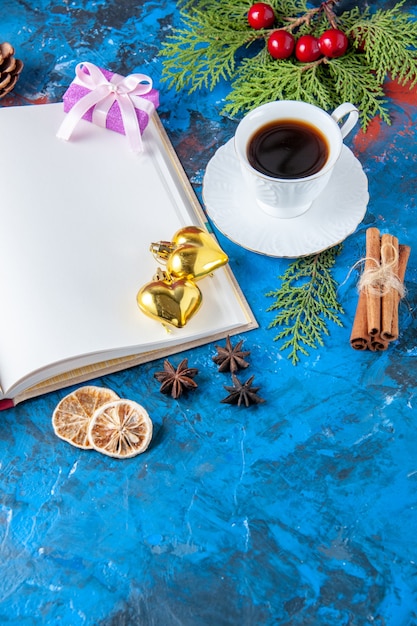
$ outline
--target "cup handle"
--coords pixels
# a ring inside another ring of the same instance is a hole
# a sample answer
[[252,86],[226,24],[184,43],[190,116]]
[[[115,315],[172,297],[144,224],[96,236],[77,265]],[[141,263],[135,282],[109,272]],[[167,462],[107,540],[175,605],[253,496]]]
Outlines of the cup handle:
[[343,138],[347,136],[357,123],[359,116],[359,111],[353,104],[349,103],[343,103],[334,110],[331,116],[337,123],[343,118],[348,115],[347,120],[340,126],[340,130]]

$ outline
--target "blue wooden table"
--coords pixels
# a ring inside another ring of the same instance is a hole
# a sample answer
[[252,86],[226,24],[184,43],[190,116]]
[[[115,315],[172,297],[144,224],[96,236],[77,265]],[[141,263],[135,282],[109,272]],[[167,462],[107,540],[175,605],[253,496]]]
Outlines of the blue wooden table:
[[[278,287],[289,261],[250,253],[217,233],[260,327],[239,337],[250,352],[250,371],[266,403],[246,409],[220,403],[230,378],[216,370],[214,343],[171,358],[176,365],[184,355],[199,371],[197,391],[177,400],[161,394],[153,374],[163,366],[160,360],[95,381],[145,406],[154,421],[155,435],[148,452],[123,462],[72,447],[54,436],[51,424],[52,410],[67,391],[57,392],[22,404],[0,415],[0,624],[32,624],[176,626],[332,626],[337,625],[410,626],[417,624],[417,391],[416,254],[417,216],[416,157],[417,92],[388,85],[393,123],[390,127],[375,120],[366,135],[359,130],[346,141],[362,164],[369,181],[370,202],[364,220],[345,242],[333,270],[343,311],[341,328],[332,324],[324,345],[293,366],[274,340],[267,292]],[[0,106],[37,104],[58,101],[73,78],[76,63],[86,60],[125,75],[139,70],[150,75],[161,92],[160,116],[199,198],[206,166],[218,147],[232,137],[237,121],[220,115],[228,85],[222,84],[212,93],[200,91],[191,96],[167,90],[161,82],[160,46],[172,26],[180,23],[175,1],[57,0],[8,0],[1,9],[0,40],[11,42],[26,66],[14,91],[0,102]],[[406,277],[408,297],[400,306],[400,339],[384,353],[355,352],[348,342],[357,301],[356,274],[348,271],[364,254],[365,230],[375,226],[413,247]],[[417,4],[407,2],[407,10],[415,11]]]

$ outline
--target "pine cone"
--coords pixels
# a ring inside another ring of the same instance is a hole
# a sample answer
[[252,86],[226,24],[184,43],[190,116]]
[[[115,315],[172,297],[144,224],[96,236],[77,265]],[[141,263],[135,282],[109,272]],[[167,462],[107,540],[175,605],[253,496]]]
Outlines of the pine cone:
[[0,99],[10,92],[14,87],[23,68],[23,62],[14,58],[14,49],[9,43],[5,42],[0,44]]

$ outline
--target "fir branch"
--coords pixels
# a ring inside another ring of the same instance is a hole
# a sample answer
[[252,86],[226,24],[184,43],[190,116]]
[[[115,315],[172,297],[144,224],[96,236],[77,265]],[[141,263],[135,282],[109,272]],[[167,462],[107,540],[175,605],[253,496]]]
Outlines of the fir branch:
[[368,19],[364,20],[360,15],[356,15],[356,20],[348,25],[347,34],[352,40],[356,49],[361,48],[368,64],[375,73],[376,80],[382,83],[388,75],[402,85],[410,83],[410,88],[417,84],[417,22],[412,15],[401,10],[406,0],[402,0],[391,9],[383,11],[379,10],[373,15],[367,14]]
[[343,309],[337,300],[336,291],[336,282],[333,277],[331,271],[335,263],[336,256],[340,253],[342,246],[340,244],[318,254],[300,258],[290,264],[284,274],[279,277],[282,282],[279,288],[266,294],[267,297],[274,297],[275,301],[266,311],[277,311],[275,318],[267,328],[281,327],[279,333],[274,337],[274,341],[283,341],[280,350],[289,350],[288,357],[295,366],[300,361],[299,353],[308,356],[308,348],[316,348],[324,345],[323,335],[329,335],[328,321],[342,326],[339,314],[344,313]]
[[365,127],[375,115],[379,115],[388,125],[390,121],[385,95],[382,87],[378,82],[375,75],[363,61],[360,55],[348,54],[342,59],[329,59],[323,58],[316,62],[306,65],[291,60],[282,64],[277,73],[276,62],[270,58],[266,51],[262,51],[257,57],[243,60],[239,77],[232,83],[232,91],[225,97],[226,103],[222,113],[235,115],[240,111],[247,111],[266,102],[282,99],[296,99],[315,104],[326,110],[333,110],[342,102],[361,102],[362,123]]
[[382,86],[374,72],[364,60],[363,55],[354,54],[351,52],[343,57],[343,62],[341,58],[330,60],[327,66],[335,94],[334,101],[334,105],[337,106],[337,102],[350,102],[361,103],[361,115],[363,127],[367,127],[372,118],[378,115],[388,124],[391,124],[388,108],[388,101],[386,97]]
[[[189,93],[201,88],[213,89],[220,80],[230,81],[231,89],[227,96],[223,113],[235,115],[275,99],[297,99],[316,104],[329,111],[345,101],[353,102],[359,108],[362,128],[366,129],[372,117],[379,115],[385,122],[390,123],[388,103],[383,90],[385,79],[389,77],[411,88],[417,85],[417,21],[413,15],[402,10],[405,0],[401,0],[392,8],[387,10],[353,9],[339,13],[333,12],[340,0],[327,0],[314,8],[309,8],[307,0],[269,0],[277,18],[277,24],[271,29],[254,30],[249,27],[246,16],[253,0],[185,0],[181,3],[183,28],[173,31],[162,45],[161,54],[163,61],[162,79],[177,90],[188,89]],[[299,63],[294,57],[284,60],[275,60],[267,53],[266,42],[271,30],[284,27],[297,37],[309,33],[317,37],[329,26],[329,20],[347,33],[351,45],[349,53],[337,59],[322,58],[311,64]]]
[[282,99],[300,100],[321,106],[325,110],[335,108],[340,102],[334,92],[334,88],[326,71],[324,61],[317,62],[307,66],[299,63],[291,59],[281,64],[277,72],[277,62],[272,59],[266,50],[262,50],[257,56],[245,59],[242,63],[238,77],[232,83],[232,90],[225,98],[226,103],[222,113],[234,115],[241,111],[247,111],[266,102]]
[[195,10],[192,16],[184,16],[185,28],[176,31],[174,35],[169,36],[163,45],[160,53],[164,60],[162,76],[169,86],[178,89],[189,88],[190,93],[202,87],[213,89],[221,78],[228,79],[234,75],[235,69],[235,54],[243,46],[249,45],[254,40],[254,35],[245,29],[232,28],[226,29],[218,22],[218,18],[214,19],[211,13]]

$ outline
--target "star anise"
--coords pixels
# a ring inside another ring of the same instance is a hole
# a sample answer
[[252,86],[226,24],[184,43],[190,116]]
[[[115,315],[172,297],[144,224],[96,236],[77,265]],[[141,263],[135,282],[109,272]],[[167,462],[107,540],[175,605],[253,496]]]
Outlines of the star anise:
[[161,383],[160,391],[166,394],[170,394],[175,399],[179,398],[183,392],[183,391],[197,388],[197,384],[193,379],[198,373],[198,368],[188,368],[188,359],[184,358],[176,369],[167,358],[164,362],[164,370],[155,373],[153,377]]
[[239,341],[234,347],[231,342],[230,336],[226,336],[226,346],[224,347],[217,345],[215,347],[218,353],[216,356],[212,357],[214,362],[219,366],[217,371],[222,372],[229,371],[233,373],[240,369],[243,369],[249,366],[249,362],[245,361],[245,357],[249,355],[251,351],[242,351],[241,348],[244,340]]
[[260,387],[251,386],[255,376],[251,376],[248,380],[243,383],[233,374],[232,375],[233,386],[223,386],[230,393],[227,397],[221,400],[222,403],[235,404],[239,406],[243,404],[247,407],[253,404],[259,404],[266,401],[256,394],[259,391]]

